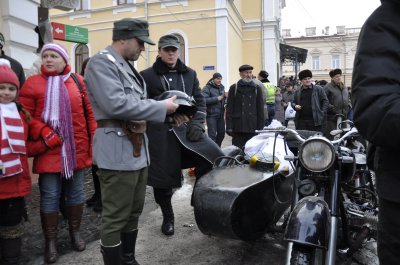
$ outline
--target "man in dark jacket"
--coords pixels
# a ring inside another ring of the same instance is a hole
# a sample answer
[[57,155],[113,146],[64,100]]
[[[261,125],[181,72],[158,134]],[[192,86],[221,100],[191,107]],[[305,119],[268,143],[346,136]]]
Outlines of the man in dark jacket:
[[5,39],[3,34],[1,32],[0,34],[0,57],[9,61],[11,65],[11,69],[14,71],[18,78],[20,83],[20,87],[22,87],[25,81],[25,76],[23,68],[21,64],[16,60],[12,58],[4,53],[3,48],[5,44]]
[[221,82],[222,80],[222,75],[219,73],[214,73],[212,79],[210,79],[206,86],[203,88],[202,93],[205,99],[206,104],[207,108],[207,114],[206,121],[207,119],[208,136],[220,147],[225,135],[225,119],[224,115],[225,107],[225,89]]
[[350,101],[348,90],[344,85],[341,79],[342,73],[341,69],[335,69],[330,72],[331,82],[324,86],[325,92],[329,101],[329,105],[327,113],[327,117],[326,132],[325,134],[327,138],[333,140],[333,136],[329,134],[333,130],[337,128],[337,122],[340,116],[342,120],[346,120],[349,111]]
[[232,136],[232,144],[240,148],[244,147],[247,141],[256,135],[255,130],[259,130],[263,128],[265,123],[264,116],[264,105],[263,88],[256,84],[252,79],[252,73],[253,67],[249,65],[242,65],[239,69],[241,79],[236,83],[230,86],[227,102],[226,111],[226,131],[228,135]]
[[198,110],[189,123],[183,125],[172,129],[167,124],[161,124],[149,123],[147,131],[149,139],[149,149],[151,161],[149,171],[148,185],[153,187],[155,199],[156,203],[160,205],[163,216],[163,222],[160,230],[166,235],[174,235],[174,216],[171,201],[173,193],[173,189],[181,187],[182,177],[182,169],[196,167],[196,177],[200,177],[212,168],[212,164],[216,158],[223,155],[221,149],[204,133],[205,129],[206,107],[204,97],[201,93],[196,72],[184,64],[179,58],[179,51],[180,43],[177,37],[171,34],[160,37],[158,44],[158,56],[153,66],[141,72],[142,75],[146,82],[149,98],[157,99],[164,91],[173,90],[179,90],[194,98]]
[[296,90],[294,96],[294,100],[292,106],[296,111],[295,121],[295,125],[297,130],[306,130],[324,132],[324,126],[326,113],[328,106],[328,100],[323,88],[319,86],[312,84],[311,80],[312,76],[312,71],[305,69],[307,70],[300,71],[298,76],[302,84],[301,89]]
[[400,122],[400,27],[400,0],[381,0],[381,6],[372,13],[365,23],[361,31],[354,63],[352,90],[352,101],[354,109],[354,122],[361,134],[376,147],[374,163],[374,169],[376,173],[379,202],[378,245],[378,257],[381,265],[392,264],[398,264],[400,259],[400,172],[399,164],[400,158]]

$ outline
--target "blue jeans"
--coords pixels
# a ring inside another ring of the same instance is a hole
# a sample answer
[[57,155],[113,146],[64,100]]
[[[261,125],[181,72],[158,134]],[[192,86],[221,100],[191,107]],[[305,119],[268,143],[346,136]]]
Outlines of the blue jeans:
[[65,185],[66,206],[71,206],[81,204],[84,202],[84,192],[83,188],[84,180],[84,174],[85,170],[80,170],[76,171],[71,179],[62,179],[59,173],[45,173],[39,175],[40,201],[40,211],[44,213],[51,213],[59,211],[59,202],[61,191],[62,185]]
[[225,135],[225,121],[223,116],[221,117],[207,117],[206,119],[207,121],[208,135],[220,148]]
[[270,125],[275,115],[275,104],[267,104],[268,115],[268,119],[266,120],[266,124],[265,124],[266,126]]

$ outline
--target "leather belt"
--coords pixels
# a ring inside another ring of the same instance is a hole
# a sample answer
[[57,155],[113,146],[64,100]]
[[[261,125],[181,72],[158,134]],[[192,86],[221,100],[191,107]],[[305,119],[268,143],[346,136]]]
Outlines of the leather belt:
[[122,128],[122,120],[104,119],[102,120],[98,120],[97,123],[97,127],[100,128]]

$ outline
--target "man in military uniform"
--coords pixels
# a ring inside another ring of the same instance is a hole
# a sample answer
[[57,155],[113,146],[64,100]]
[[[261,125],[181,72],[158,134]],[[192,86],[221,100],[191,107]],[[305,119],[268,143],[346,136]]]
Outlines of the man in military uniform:
[[[128,18],[114,22],[112,44],[91,58],[85,73],[85,80],[91,103],[98,125],[93,141],[93,161],[99,168],[98,172],[101,188],[103,209],[102,214],[101,241],[101,251],[103,255],[104,264],[138,264],[135,258],[135,246],[138,230],[138,220],[143,208],[144,202],[148,168],[150,160],[148,153],[146,131],[146,120],[161,123],[165,121],[166,115],[175,112],[178,106],[173,102],[174,98],[158,101],[147,99],[146,84],[141,76],[129,61],[136,61],[144,49],[144,43],[155,45],[149,38],[148,23],[142,20]],[[175,121],[180,124],[179,116],[175,116]]]

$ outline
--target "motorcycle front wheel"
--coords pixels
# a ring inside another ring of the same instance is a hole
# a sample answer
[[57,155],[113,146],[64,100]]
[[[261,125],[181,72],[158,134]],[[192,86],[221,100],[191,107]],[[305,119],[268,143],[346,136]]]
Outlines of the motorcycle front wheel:
[[324,255],[325,251],[321,249],[314,248],[302,246],[300,245],[294,244],[292,248],[291,256],[290,261],[290,265],[323,265],[325,259]]

